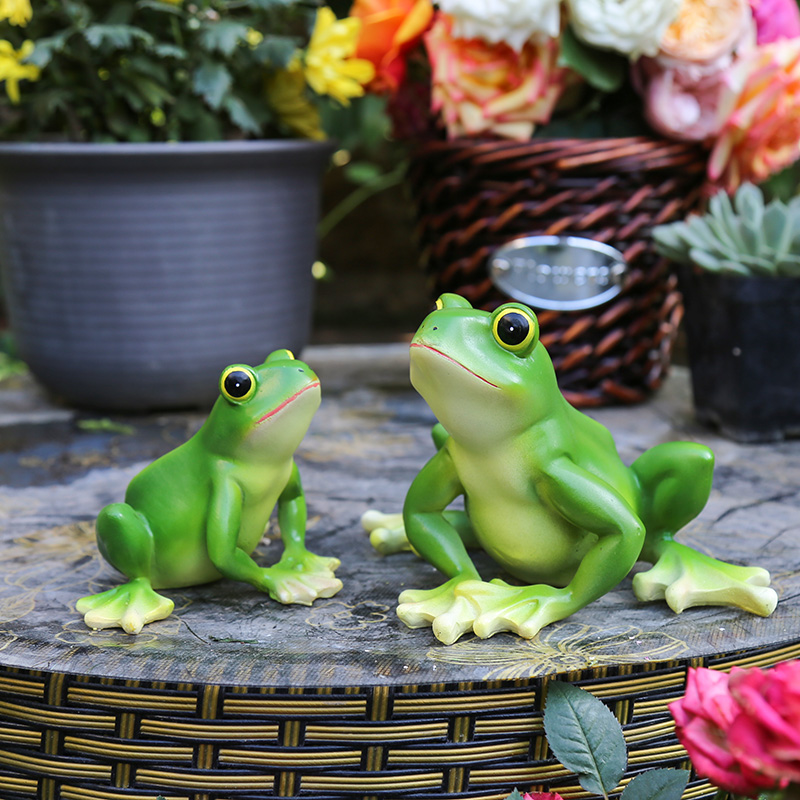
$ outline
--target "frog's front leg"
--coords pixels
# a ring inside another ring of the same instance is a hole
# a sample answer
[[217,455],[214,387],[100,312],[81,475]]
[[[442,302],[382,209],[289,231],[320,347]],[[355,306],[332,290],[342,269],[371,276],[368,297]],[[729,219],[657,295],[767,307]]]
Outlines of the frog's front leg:
[[294,464],[291,476],[278,501],[278,519],[284,550],[280,562],[266,570],[270,579],[274,582],[273,597],[283,603],[294,603],[309,605],[316,599],[333,597],[342,587],[342,583],[333,573],[341,564],[338,558],[318,556],[306,549],[305,542],[307,511],[298,469]]
[[78,612],[84,614],[84,622],[92,629],[119,627],[129,634],[139,633],[145,624],[168,617],[173,612],[174,602],[154,591],[150,581],[154,549],[152,533],[145,519],[126,503],[116,503],[105,507],[98,516],[96,526],[99,549],[108,562],[131,579],[128,583],[98,594],[79,599],[75,605]]
[[330,597],[342,587],[341,581],[335,578],[333,571],[340,564],[336,558],[327,559],[317,556],[304,549],[306,510],[297,467],[293,464],[290,478],[279,499],[279,524],[285,549],[281,560],[272,567],[261,568],[238,544],[244,498],[241,487],[225,474],[215,477],[207,537],[209,557],[221,574],[231,579],[246,582],[267,593],[275,600],[285,604],[296,603],[307,605],[319,597]]
[[575,529],[597,538],[582,560],[569,583],[563,589],[548,585],[512,586],[499,580],[479,585],[464,584],[458,587],[456,594],[470,594],[471,601],[479,606],[480,612],[473,626],[476,635],[486,638],[502,631],[512,631],[525,638],[531,638],[547,625],[565,618],[608,592],[625,577],[637,560],[644,541],[645,531],[643,523],[623,497],[607,484],[564,457],[555,461],[548,470],[535,481],[538,497]]
[[467,552],[467,545],[472,543],[466,516],[463,512],[445,512],[446,507],[464,491],[450,456],[446,449],[441,449],[423,468],[412,483],[405,500],[403,518],[409,542],[414,551],[447,576],[449,580],[437,588],[428,590],[407,590],[400,594],[397,614],[406,625],[413,628],[431,625],[437,638],[446,644],[452,644],[464,633],[470,630],[479,612],[476,604],[472,602],[468,594],[459,594],[459,587],[465,583],[481,583],[479,574]]

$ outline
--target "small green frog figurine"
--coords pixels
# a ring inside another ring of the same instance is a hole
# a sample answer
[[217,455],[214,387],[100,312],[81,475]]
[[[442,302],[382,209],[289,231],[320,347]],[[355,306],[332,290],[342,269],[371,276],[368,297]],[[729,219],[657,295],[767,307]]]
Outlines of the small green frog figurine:
[[[257,368],[237,363],[224,369],[220,379],[220,395],[201,429],[187,442],[153,462],[131,480],[123,503],[110,504],[101,511],[96,522],[99,551],[109,563],[129,578],[127,584],[77,601],[77,608],[90,628],[122,627],[127,633],[137,634],[146,623],[169,617],[175,604],[153,588],[175,588],[207,583],[223,577],[249,583],[279,602],[309,605],[317,598],[333,596],[343,586],[333,573],[340,561],[311,554],[305,547],[306,507],[299,474],[293,455],[307,431],[320,402],[320,384],[315,374],[287,350],[276,350]],[[259,567],[250,556],[263,535],[275,503],[284,549],[280,562],[268,568]]]
[[[725,564],[674,541],[673,535],[702,511],[710,494],[714,456],[706,446],[685,442],[662,443],[645,452],[629,467],[622,463],[608,429],[569,405],[559,390],[550,357],[539,341],[537,316],[523,304],[509,303],[490,313],[475,309],[462,297],[446,293],[420,327],[411,343],[411,381],[440,421],[433,434],[439,450],[422,469],[407,492],[402,517],[370,511],[361,519],[375,547],[386,554],[410,547],[448,577],[446,583],[432,590],[407,590],[400,595],[398,615],[410,628],[431,625],[438,639],[449,645],[470,629],[483,638],[508,630],[530,639],[546,625],[565,618],[610,591],[640,559],[655,566],[634,576],[633,589],[640,600],[664,599],[676,613],[694,605],[733,605],[767,617],[778,603],[767,570]],[[481,548],[522,586],[495,580],[483,583],[468,553],[470,547]],[[461,494],[465,499],[465,511],[445,510]]]

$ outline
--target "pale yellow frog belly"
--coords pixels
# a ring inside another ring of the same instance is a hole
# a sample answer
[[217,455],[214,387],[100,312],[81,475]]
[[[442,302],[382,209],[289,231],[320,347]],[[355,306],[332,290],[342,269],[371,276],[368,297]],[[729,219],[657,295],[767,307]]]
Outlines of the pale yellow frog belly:
[[513,502],[506,496],[501,499],[481,493],[469,496],[468,505],[470,519],[481,547],[502,568],[519,580],[533,584],[544,583],[556,586],[564,586],[571,580],[579,565],[597,537],[575,527],[541,503]]
[[596,535],[575,527],[538,497],[528,464],[529,453],[519,447],[500,449],[492,453],[474,454],[460,449],[454,442],[450,442],[451,454],[467,499],[467,508],[472,525],[482,549],[507,572],[525,583],[545,583],[556,586],[564,586],[570,581],[586,553],[597,540]]

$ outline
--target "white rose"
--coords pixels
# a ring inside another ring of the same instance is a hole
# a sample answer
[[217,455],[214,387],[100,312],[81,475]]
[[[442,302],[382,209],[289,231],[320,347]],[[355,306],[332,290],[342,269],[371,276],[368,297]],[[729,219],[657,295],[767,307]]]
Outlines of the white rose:
[[617,51],[633,58],[643,55],[654,56],[659,52],[662,37],[679,12],[682,0],[567,0],[571,25],[576,35],[588,44]]
[[532,36],[542,39],[558,37],[560,33],[560,0],[438,0],[440,9],[453,18],[453,36],[464,39],[481,39],[493,43],[504,42],[519,51]]

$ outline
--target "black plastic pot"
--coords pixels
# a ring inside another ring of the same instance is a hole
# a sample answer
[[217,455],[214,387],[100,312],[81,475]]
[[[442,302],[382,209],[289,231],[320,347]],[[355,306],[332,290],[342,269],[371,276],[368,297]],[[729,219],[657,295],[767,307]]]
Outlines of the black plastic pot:
[[94,409],[135,411],[209,405],[216,396],[219,371],[231,362],[260,363],[271,350],[284,347],[298,351],[306,344],[310,328],[320,179],[330,151],[330,146],[305,140],[166,144],[0,144],[0,262],[10,323],[22,357],[45,388],[73,404]]
[[684,269],[678,274],[686,308],[686,331],[696,414],[700,421],[717,427],[728,436],[742,442],[773,441],[800,434],[800,279],[759,277],[728,277],[697,270]]

